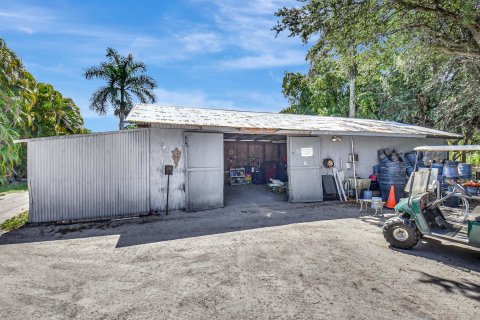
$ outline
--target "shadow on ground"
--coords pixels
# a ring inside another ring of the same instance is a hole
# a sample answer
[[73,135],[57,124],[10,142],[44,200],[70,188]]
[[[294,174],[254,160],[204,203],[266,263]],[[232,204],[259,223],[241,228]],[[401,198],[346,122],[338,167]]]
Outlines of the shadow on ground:
[[434,276],[425,272],[419,272],[421,275],[421,279],[419,279],[419,282],[424,283],[431,284],[439,287],[449,293],[461,293],[464,297],[475,300],[480,301],[480,284],[471,282],[464,279],[460,281]]
[[174,212],[168,216],[152,216],[92,223],[81,223],[66,225],[28,225],[23,228],[6,233],[0,236],[0,245],[41,242],[113,235],[119,235],[116,248],[216,234],[253,229],[327,220],[352,218],[359,217],[356,206],[338,203],[330,204],[298,204],[282,203],[271,206],[232,206],[220,209],[192,213],[180,212]]
[[446,241],[441,241],[433,238],[423,237],[417,245],[412,250],[404,250],[391,247],[394,250],[406,254],[420,257],[436,261],[467,272],[472,270],[480,273],[480,250],[452,242]]
[[[480,250],[453,242],[445,241],[441,241],[434,238],[422,237],[417,245],[413,249],[409,250],[398,249],[390,246],[391,249],[406,254],[437,261],[444,264],[466,271],[472,270],[480,273]],[[366,223],[379,228],[382,228],[386,220],[396,215],[392,212],[387,211],[384,217],[362,216],[358,218]]]

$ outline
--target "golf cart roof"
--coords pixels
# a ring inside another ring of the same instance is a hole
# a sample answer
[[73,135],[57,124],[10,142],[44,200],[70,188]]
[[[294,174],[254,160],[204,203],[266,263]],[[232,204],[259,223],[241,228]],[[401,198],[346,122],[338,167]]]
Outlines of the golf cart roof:
[[480,151],[480,145],[452,145],[450,146],[447,145],[443,146],[423,146],[417,147],[413,150],[418,151],[425,151],[444,152],[455,151],[459,152],[464,151]]

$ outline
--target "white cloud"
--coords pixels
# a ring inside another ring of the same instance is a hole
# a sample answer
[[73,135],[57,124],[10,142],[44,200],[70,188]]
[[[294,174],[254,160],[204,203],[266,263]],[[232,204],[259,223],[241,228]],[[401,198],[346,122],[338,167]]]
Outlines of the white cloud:
[[220,37],[218,34],[211,32],[199,32],[197,33],[193,33],[181,36],[179,35],[180,41],[183,45],[185,50],[189,52],[197,52],[201,53],[212,52],[218,52],[222,50],[222,46]]
[[[214,19],[216,26],[222,32],[226,42],[239,53],[232,58],[222,59],[220,66],[237,69],[251,69],[294,66],[305,64],[305,57],[307,49],[301,45],[300,39],[290,38],[285,34],[276,35],[272,28],[276,23],[277,19],[274,15],[275,11],[284,6],[293,6],[299,4],[293,1],[265,0],[253,0],[244,2],[240,2],[233,0],[223,0],[219,1],[214,1],[215,10]],[[197,3],[200,0],[192,0]]]
[[201,90],[195,90],[171,91],[164,88],[158,88],[154,90],[157,97],[157,104],[173,105],[178,106],[204,107],[217,108],[235,108],[234,102],[229,100],[219,99],[213,97]]
[[223,66],[234,69],[255,69],[262,68],[277,67],[297,65],[301,65],[305,63],[304,53],[300,51],[290,51],[279,53],[267,53],[259,55],[253,56],[246,56],[235,59],[230,59],[222,61],[221,64]]
[[41,7],[17,5],[13,7],[0,7],[0,28],[6,30],[16,30],[24,33],[31,34],[35,33],[38,29],[42,29],[54,21],[54,17],[49,10],[47,10]]

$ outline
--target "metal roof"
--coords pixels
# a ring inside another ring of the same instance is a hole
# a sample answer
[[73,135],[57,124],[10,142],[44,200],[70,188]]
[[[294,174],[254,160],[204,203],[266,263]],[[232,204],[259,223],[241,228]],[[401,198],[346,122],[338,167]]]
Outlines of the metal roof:
[[366,119],[303,115],[266,112],[256,112],[186,107],[144,104],[138,104],[130,111],[126,121],[141,124],[153,124],[158,126],[210,130],[217,128],[224,132],[233,132],[237,131],[254,133],[299,134],[317,135],[328,134],[363,135],[405,137],[436,137],[454,139],[462,138],[461,135],[418,126],[389,121],[383,121]]
[[424,151],[443,152],[454,151],[458,152],[467,151],[480,151],[480,145],[451,145],[449,146],[422,146],[414,148],[415,151]]

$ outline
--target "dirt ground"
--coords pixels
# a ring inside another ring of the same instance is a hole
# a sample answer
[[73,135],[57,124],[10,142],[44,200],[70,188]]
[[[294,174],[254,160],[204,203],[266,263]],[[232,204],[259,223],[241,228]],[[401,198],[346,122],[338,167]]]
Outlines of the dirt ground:
[[317,205],[281,203],[270,206],[235,206],[222,209],[192,213],[177,212],[165,217],[150,217],[93,224],[31,226],[0,236],[0,319],[239,319],[478,319],[480,314],[480,252],[460,245],[424,238],[413,251],[394,250],[384,241],[380,227],[383,219],[357,214],[358,207],[341,204]]

